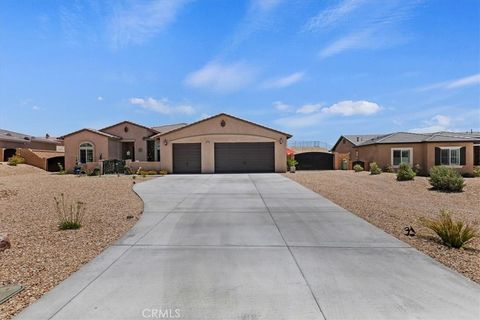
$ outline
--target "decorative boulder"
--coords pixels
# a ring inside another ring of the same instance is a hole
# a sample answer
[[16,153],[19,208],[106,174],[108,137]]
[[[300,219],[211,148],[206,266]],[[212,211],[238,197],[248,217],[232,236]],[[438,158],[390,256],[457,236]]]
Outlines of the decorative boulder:
[[0,235],[0,252],[1,252],[10,248],[11,246],[10,242],[8,238],[8,236],[4,236]]

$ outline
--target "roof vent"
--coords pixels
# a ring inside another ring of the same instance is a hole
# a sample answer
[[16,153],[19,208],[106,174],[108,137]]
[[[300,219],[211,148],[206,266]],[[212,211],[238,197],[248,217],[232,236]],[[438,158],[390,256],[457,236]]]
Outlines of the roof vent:
[[356,142],[359,142],[360,141],[360,137],[357,136],[356,138]]
[[7,136],[12,136],[11,133],[6,133]]

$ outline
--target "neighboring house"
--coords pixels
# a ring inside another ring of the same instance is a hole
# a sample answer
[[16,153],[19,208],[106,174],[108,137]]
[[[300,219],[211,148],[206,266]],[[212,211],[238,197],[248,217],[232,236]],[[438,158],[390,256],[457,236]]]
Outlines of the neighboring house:
[[26,163],[39,167],[45,170],[56,171],[58,170],[58,163],[63,163],[63,151],[59,150],[62,148],[63,142],[47,135],[44,137],[36,137],[25,134],[2,129],[0,129],[0,161],[6,161],[15,154],[19,154],[26,159]]
[[472,174],[474,166],[480,165],[480,133],[474,132],[467,133],[447,132],[440,132],[423,134],[403,132],[381,135],[344,135],[339,138],[332,149],[332,151],[344,154],[348,153],[353,164],[359,163],[368,169],[369,163],[376,162],[380,167],[390,166],[394,168],[398,167],[400,163],[404,162],[413,166],[419,165],[423,174],[427,174],[430,168],[437,165],[444,165],[453,167],[463,174]]
[[291,135],[244,120],[223,113],[188,125],[184,124],[167,125],[149,128],[141,125],[126,121],[99,130],[89,129],[82,129],[63,136],[65,147],[65,162],[67,171],[72,171],[76,163],[83,164],[90,167],[101,166],[101,160],[131,160],[130,166],[134,169],[139,167],[158,170],[163,169],[170,173],[259,172],[286,172],[286,150],[287,140]]

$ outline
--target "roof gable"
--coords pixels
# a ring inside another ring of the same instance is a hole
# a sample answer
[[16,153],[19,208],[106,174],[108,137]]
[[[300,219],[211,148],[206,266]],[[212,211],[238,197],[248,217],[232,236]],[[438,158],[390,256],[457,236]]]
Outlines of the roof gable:
[[124,124],[127,124],[139,127],[150,131],[153,133],[158,133],[158,131],[153,128],[147,127],[140,124],[135,123],[127,120],[125,120],[112,125],[106,127],[99,130],[103,132],[114,127]]
[[274,132],[287,136],[287,139],[291,137],[292,137],[292,135],[261,125],[253,122],[236,117],[225,113],[222,113],[206,118],[192,123],[175,129],[164,133],[160,133],[153,136],[152,138],[160,137],[160,136],[171,133],[180,131],[205,122],[212,120],[216,118],[224,117],[228,117],[235,120],[252,125],[268,130]]
[[85,128],[78,130],[65,135],[60,138],[65,138],[65,137],[77,134],[81,132],[86,131],[99,135],[114,139],[121,139],[120,137],[107,133],[93,129]]

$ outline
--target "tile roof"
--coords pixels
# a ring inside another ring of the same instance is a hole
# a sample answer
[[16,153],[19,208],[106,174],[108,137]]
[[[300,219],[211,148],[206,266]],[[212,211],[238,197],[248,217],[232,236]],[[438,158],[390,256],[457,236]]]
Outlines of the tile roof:
[[[446,142],[469,141],[475,142],[480,140],[480,133],[476,132],[465,133],[457,132],[445,132],[423,133],[401,132],[380,135],[345,135],[343,137],[350,141],[356,146],[362,146],[376,144],[410,143],[433,142]],[[357,142],[357,137],[359,138]]]
[[83,131],[87,131],[104,136],[115,139],[120,139],[122,138],[115,135],[104,132],[97,130],[88,128],[84,128],[67,134],[61,137],[61,138],[65,138],[66,137]]
[[55,144],[59,144],[59,141],[55,138],[52,137],[48,138],[42,137],[37,137],[31,136],[27,134],[21,133],[16,132],[3,129],[0,129],[0,140],[16,142],[22,142],[22,143],[35,141]]
[[155,131],[158,131],[158,133],[162,133],[162,134],[185,126],[189,124],[186,123],[180,123],[176,124],[171,124],[163,125],[152,127]]

